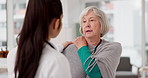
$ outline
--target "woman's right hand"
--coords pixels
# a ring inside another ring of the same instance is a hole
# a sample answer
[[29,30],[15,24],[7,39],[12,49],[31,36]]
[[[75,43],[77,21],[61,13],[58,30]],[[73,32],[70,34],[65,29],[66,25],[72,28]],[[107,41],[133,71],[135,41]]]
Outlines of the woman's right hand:
[[85,38],[86,37],[81,36],[79,37],[77,37],[73,42],[76,46],[78,49],[79,49],[84,46],[87,46],[87,42]]

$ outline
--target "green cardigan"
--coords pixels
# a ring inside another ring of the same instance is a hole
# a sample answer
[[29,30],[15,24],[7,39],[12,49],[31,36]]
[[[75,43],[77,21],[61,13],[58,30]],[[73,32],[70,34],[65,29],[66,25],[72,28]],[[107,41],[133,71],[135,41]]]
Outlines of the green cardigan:
[[[87,46],[84,46],[82,47],[78,50],[78,55],[79,55],[82,64],[82,66],[86,74],[88,75],[90,78],[101,78],[102,77],[102,75],[101,76],[100,70],[97,64],[95,64],[96,62],[95,62],[95,59],[89,58],[90,56],[92,56],[91,52],[90,51]],[[93,66],[93,65],[95,65]],[[94,63],[94,64],[93,64]]]

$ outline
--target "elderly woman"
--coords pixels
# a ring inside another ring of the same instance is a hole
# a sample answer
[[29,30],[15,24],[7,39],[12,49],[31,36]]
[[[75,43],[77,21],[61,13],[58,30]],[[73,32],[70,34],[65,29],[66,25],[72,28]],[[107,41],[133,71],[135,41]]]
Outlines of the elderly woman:
[[80,37],[79,37],[74,40],[73,44],[67,47],[63,52],[68,59],[70,63],[71,67],[72,78],[115,78],[115,75],[117,67],[119,63],[121,52],[122,51],[121,44],[117,42],[110,42],[103,39],[100,39],[108,32],[109,26],[105,13],[93,6],[90,7],[87,7],[87,8],[83,10],[80,16],[80,32],[84,35]]

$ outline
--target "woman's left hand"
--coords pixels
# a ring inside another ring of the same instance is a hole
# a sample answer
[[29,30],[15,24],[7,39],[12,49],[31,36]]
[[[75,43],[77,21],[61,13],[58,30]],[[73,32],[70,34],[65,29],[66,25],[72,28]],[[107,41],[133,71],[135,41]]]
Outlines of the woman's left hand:
[[87,42],[85,38],[86,37],[81,36],[79,37],[77,37],[73,42],[76,46],[78,49],[79,49],[84,46],[87,46]]
[[64,47],[64,48],[73,43],[71,41],[67,41],[62,44]]

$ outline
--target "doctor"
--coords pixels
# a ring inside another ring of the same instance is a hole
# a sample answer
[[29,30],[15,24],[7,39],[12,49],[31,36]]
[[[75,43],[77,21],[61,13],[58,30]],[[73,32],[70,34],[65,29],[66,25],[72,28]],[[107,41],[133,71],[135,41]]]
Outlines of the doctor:
[[[70,68],[69,63],[65,56],[56,50],[55,46],[50,42],[51,37],[52,38],[55,38],[59,33],[61,31],[62,25],[62,20],[63,16],[62,5],[60,0],[29,0],[29,1],[25,17],[23,26],[21,31],[18,37],[18,47],[14,49],[9,52],[7,60],[8,68],[8,72],[9,78],[71,78]],[[64,43],[62,49],[72,42],[66,42],[68,43]]]

